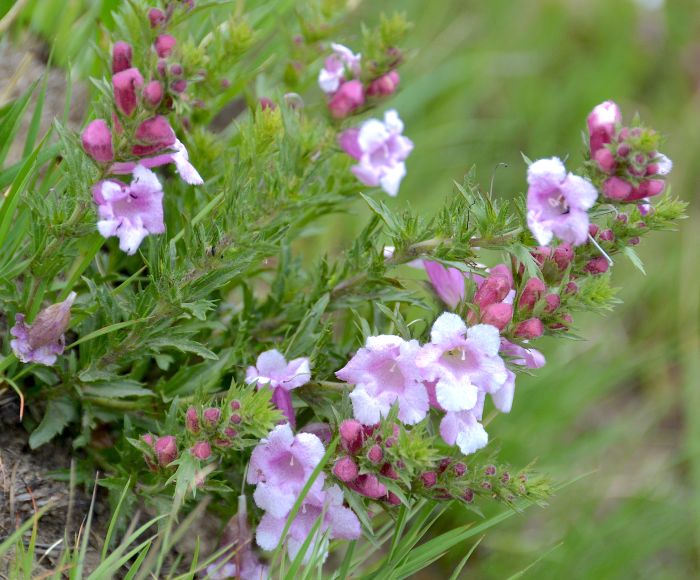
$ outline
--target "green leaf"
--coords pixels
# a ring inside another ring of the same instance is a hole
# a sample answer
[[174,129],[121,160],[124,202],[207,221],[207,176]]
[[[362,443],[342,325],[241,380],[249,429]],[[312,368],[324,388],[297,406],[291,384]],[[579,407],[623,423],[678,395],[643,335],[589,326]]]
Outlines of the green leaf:
[[386,205],[382,201],[378,201],[360,192],[361,196],[365,201],[373,212],[381,218],[391,231],[394,234],[398,234],[401,230],[399,223],[395,217]]
[[111,381],[100,381],[84,386],[82,390],[84,394],[102,397],[120,398],[134,396],[140,397],[147,396],[154,396],[154,393],[149,389],[144,387],[137,381],[129,379],[120,379]]
[[625,246],[622,251],[624,254],[640,272],[644,275],[646,275],[646,273],[642,260],[631,246]]
[[188,339],[171,337],[159,337],[152,339],[149,343],[149,345],[152,349],[157,351],[162,348],[175,348],[184,353],[193,353],[203,358],[210,360],[219,360],[219,358],[216,354],[199,343]]
[[40,424],[31,434],[29,440],[29,444],[32,449],[35,449],[51,440],[55,436],[61,433],[69,423],[77,418],[77,413],[74,402],[67,397],[49,400],[46,412]]

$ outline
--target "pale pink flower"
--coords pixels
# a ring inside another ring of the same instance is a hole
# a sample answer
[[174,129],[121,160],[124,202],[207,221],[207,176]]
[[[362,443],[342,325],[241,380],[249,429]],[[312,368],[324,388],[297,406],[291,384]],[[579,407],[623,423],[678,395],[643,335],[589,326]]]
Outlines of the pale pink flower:
[[593,155],[600,149],[611,142],[617,126],[621,121],[621,112],[618,106],[615,102],[609,100],[597,105],[589,115],[587,121],[589,133],[591,154]]
[[188,153],[185,147],[179,140],[175,139],[174,144],[170,147],[173,151],[160,154],[152,157],[139,160],[138,164],[133,162],[121,162],[113,164],[110,168],[110,173],[117,175],[131,174],[137,165],[140,165],[147,168],[152,168],[172,163],[175,164],[177,172],[186,183],[193,185],[199,185],[203,183],[203,179],[189,161]]
[[425,260],[423,264],[426,272],[435,291],[441,300],[448,306],[453,309],[461,302],[464,297],[465,289],[465,274],[456,268],[447,268],[440,263]]
[[354,76],[358,76],[360,72],[361,55],[353,53],[350,49],[343,45],[335,43],[331,43],[334,53],[325,60],[325,64],[319,74],[318,80],[321,90],[327,94],[333,94],[338,90],[341,84],[346,78],[346,71],[348,71]]

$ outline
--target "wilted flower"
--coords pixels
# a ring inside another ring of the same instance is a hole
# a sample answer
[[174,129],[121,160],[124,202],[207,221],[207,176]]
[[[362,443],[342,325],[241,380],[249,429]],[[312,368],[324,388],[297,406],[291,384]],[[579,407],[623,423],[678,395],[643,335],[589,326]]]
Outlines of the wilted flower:
[[294,359],[288,363],[283,355],[278,351],[274,349],[261,353],[257,359],[256,366],[252,366],[247,369],[246,378],[247,383],[256,383],[259,389],[266,386],[273,390],[272,401],[285,415],[292,425],[296,424],[290,391],[309,382],[311,378],[309,359],[304,357]]
[[542,159],[531,164],[528,170],[527,220],[530,230],[541,245],[548,245],[555,235],[563,241],[576,245],[586,243],[589,220],[587,211],[594,205],[598,193],[591,183],[581,177],[568,173],[560,159],[556,158]]
[[134,254],[145,237],[150,234],[159,234],[165,231],[162,202],[163,194],[161,185],[154,173],[141,165],[136,165],[131,185],[112,180],[98,182],[93,188],[93,197],[98,206],[99,221],[97,223],[98,230],[105,238],[116,236],[120,239],[119,249],[129,254]]
[[23,363],[35,363],[50,366],[56,362],[57,356],[64,352],[65,344],[65,338],[64,334],[70,321],[71,308],[77,296],[75,292],[71,292],[65,301],[50,306],[40,311],[31,325],[25,323],[25,315],[20,313],[16,314],[15,324],[9,331],[15,338],[9,342],[16,357]]
[[339,138],[340,144],[344,151],[360,162],[351,169],[361,182],[369,186],[381,186],[384,191],[393,197],[397,195],[401,181],[406,173],[404,161],[413,149],[413,144],[411,140],[402,136],[403,124],[395,110],[385,112],[384,122],[374,119],[366,120],[360,128],[349,129],[343,132]]
[[336,93],[345,77],[346,68],[352,75],[356,76],[360,74],[360,67],[361,55],[352,53],[350,49],[340,44],[332,43],[331,47],[335,53],[326,59],[324,68],[321,69],[318,80],[321,90],[328,94]]

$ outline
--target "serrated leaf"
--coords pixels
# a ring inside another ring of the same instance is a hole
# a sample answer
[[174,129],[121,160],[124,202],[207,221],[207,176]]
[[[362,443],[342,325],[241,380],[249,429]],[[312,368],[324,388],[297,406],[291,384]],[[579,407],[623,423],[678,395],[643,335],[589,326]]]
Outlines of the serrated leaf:
[[398,222],[390,210],[383,202],[375,200],[367,195],[360,193],[361,196],[373,212],[380,217],[393,233],[399,233],[401,229]]
[[638,255],[633,248],[629,246],[625,246],[622,251],[625,255],[640,272],[644,275],[647,275],[642,261]]

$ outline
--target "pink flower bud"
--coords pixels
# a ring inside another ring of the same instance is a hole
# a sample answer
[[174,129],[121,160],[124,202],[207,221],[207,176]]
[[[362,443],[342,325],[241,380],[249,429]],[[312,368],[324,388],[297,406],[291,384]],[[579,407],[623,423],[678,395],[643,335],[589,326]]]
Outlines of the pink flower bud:
[[492,465],[488,465],[484,470],[485,475],[488,476],[492,476],[496,474],[496,467]]
[[438,470],[440,473],[444,473],[448,467],[449,467],[452,462],[452,460],[448,457],[444,457],[446,458],[441,459],[439,465]]
[[387,502],[391,504],[396,506],[401,504],[401,502],[397,495],[392,492],[389,492],[386,498]]
[[163,89],[161,84],[158,80],[153,80],[146,84],[143,91],[143,97],[147,104],[154,108],[158,106],[162,100],[163,94]]
[[520,323],[515,330],[515,336],[526,339],[530,339],[530,340],[538,338],[544,333],[544,326],[541,320],[537,318],[531,318]]
[[463,463],[459,462],[454,465],[453,470],[456,477],[461,477],[466,473],[467,469],[466,465]]
[[196,435],[200,430],[199,420],[197,410],[192,406],[187,409],[185,416],[185,422],[187,430]]
[[369,96],[384,97],[392,95],[398,86],[400,79],[398,72],[392,70],[392,71],[371,82],[367,90],[367,95]]
[[236,411],[240,409],[241,408],[241,404],[239,400],[232,400],[230,404],[231,409],[232,411]]
[[346,419],[339,425],[339,430],[341,441],[341,446],[350,454],[354,455],[361,449],[363,442],[363,432],[362,425],[357,420],[351,419]]
[[156,28],[162,24],[165,21],[166,17],[165,13],[161,10],[156,8],[151,8],[148,12],[148,20],[149,18],[151,28]]
[[231,439],[235,438],[238,434],[237,430],[231,427],[228,427],[224,429],[224,433],[227,437]]
[[137,68],[129,68],[114,75],[112,80],[115,102],[118,109],[125,115],[130,116],[136,108],[138,100],[137,92],[143,85],[143,78]]
[[387,495],[387,487],[380,482],[374,474],[365,474],[357,477],[357,479],[349,485],[349,487],[362,495],[372,499],[379,499]]
[[217,439],[213,442],[217,447],[226,448],[230,447],[232,443],[229,439]]
[[136,155],[140,156],[149,155],[175,144],[176,140],[175,134],[165,117],[158,115],[147,120],[140,124],[135,133],[135,137],[138,143],[132,147],[132,152]]
[[183,73],[183,69],[182,65],[178,63],[175,63],[171,65],[170,70],[171,74],[178,77],[182,75]]
[[399,478],[397,473],[391,465],[391,464],[387,462],[382,467],[380,471],[381,474],[386,477],[393,480],[398,480]]
[[154,438],[152,434],[145,434],[141,436],[141,439],[148,445],[152,447],[154,446]]
[[544,282],[538,278],[530,278],[525,285],[521,293],[518,303],[519,309],[532,309],[537,302],[542,296],[546,290],[546,286]]
[[165,34],[160,34],[156,39],[154,45],[157,55],[162,58],[167,58],[171,53],[177,42],[173,36]]
[[632,201],[655,196],[663,192],[666,183],[660,179],[653,179],[651,180],[643,181],[639,186],[639,187],[632,191],[625,201]]
[[340,119],[349,116],[351,113],[364,104],[365,100],[364,91],[362,84],[359,80],[354,80],[343,83],[328,103],[328,107],[332,117]]
[[613,154],[608,148],[602,148],[597,150],[593,156],[594,159],[597,163],[601,170],[607,173],[612,173],[615,167],[616,163],[615,158]]
[[205,441],[199,441],[191,448],[191,452],[194,457],[201,460],[206,460],[211,456],[212,452],[209,442]]
[[618,177],[611,177],[604,182],[603,187],[603,193],[609,198],[618,201],[624,200],[632,193],[632,185],[628,182]]
[[178,452],[176,438],[170,434],[166,436],[160,437],[156,440],[154,448],[160,466],[165,467],[177,458]]
[[561,300],[559,296],[555,294],[550,294],[545,297],[546,306],[544,310],[548,313],[552,313],[556,311],[559,307],[561,303]]
[[512,289],[514,285],[513,275],[510,267],[504,264],[498,264],[490,269],[489,277],[498,276],[504,277],[508,282],[510,289]]
[[474,492],[470,489],[466,489],[463,494],[463,498],[465,502],[470,503],[472,503],[474,499]]
[[510,322],[513,316],[513,308],[512,304],[499,303],[495,303],[487,306],[481,313],[481,322],[496,327],[499,331],[504,329]]
[[230,418],[230,422],[233,424],[240,424],[242,420],[241,414],[233,413]]
[[85,129],[82,134],[81,138],[84,150],[96,161],[104,163],[113,161],[114,157],[111,132],[106,122],[102,119],[98,119],[91,122]]
[[371,463],[375,464],[379,464],[382,460],[384,455],[382,450],[379,445],[373,445],[370,449],[368,453],[368,458]]
[[576,294],[578,291],[578,286],[575,282],[571,281],[572,282],[568,282],[566,286],[565,291],[567,294]]
[[179,93],[183,93],[187,88],[188,84],[186,80],[184,79],[178,79],[171,84],[171,89],[175,92],[179,94]]
[[568,325],[572,323],[573,319],[570,314],[566,313],[561,316],[562,322],[550,325],[550,329],[561,330],[568,330],[569,326]]
[[263,111],[268,110],[275,110],[277,107],[275,103],[270,99],[266,97],[261,97],[258,102],[260,106]]
[[164,59],[160,59],[157,64],[157,70],[158,74],[162,77],[165,77],[167,74],[167,63]]
[[605,272],[609,269],[609,264],[606,258],[600,256],[590,260],[585,266],[584,269],[587,272],[594,275],[601,274]]
[[630,152],[630,146],[624,143],[618,147],[617,150],[617,156],[622,157],[626,157],[628,156]]
[[425,488],[429,488],[433,487],[437,481],[437,474],[433,471],[426,471],[421,476],[421,480]]
[[611,229],[607,229],[603,231],[602,231],[599,236],[600,240],[608,242],[610,242],[614,241],[615,237],[614,233]]
[[588,117],[587,121],[589,132],[591,153],[593,154],[606,144],[611,142],[617,125],[621,120],[621,113],[618,106],[612,101],[607,101],[595,107]]
[[205,423],[209,426],[215,426],[219,421],[221,417],[221,410],[218,408],[210,407],[203,410],[203,419]]
[[132,48],[127,42],[119,41],[114,44],[112,54],[112,73],[115,74],[131,68],[132,56]]
[[506,276],[498,275],[491,275],[486,279],[475,293],[473,300],[482,310],[491,304],[502,302],[511,290],[510,280]]
[[355,480],[359,473],[357,465],[350,457],[346,456],[337,460],[334,465],[332,471],[335,476],[341,481],[347,483]]
[[626,224],[628,221],[628,216],[625,214],[619,214],[616,216],[616,220],[624,224]]
[[553,260],[557,265],[560,270],[566,269],[573,260],[574,256],[574,252],[573,247],[568,243],[566,242],[561,244],[554,250],[553,255]]
[[634,246],[639,244],[640,242],[640,238],[638,237],[633,237],[628,240],[628,244],[631,246]]
[[588,232],[590,236],[595,238],[597,235],[599,231],[599,227],[595,224],[589,224],[588,228]]

